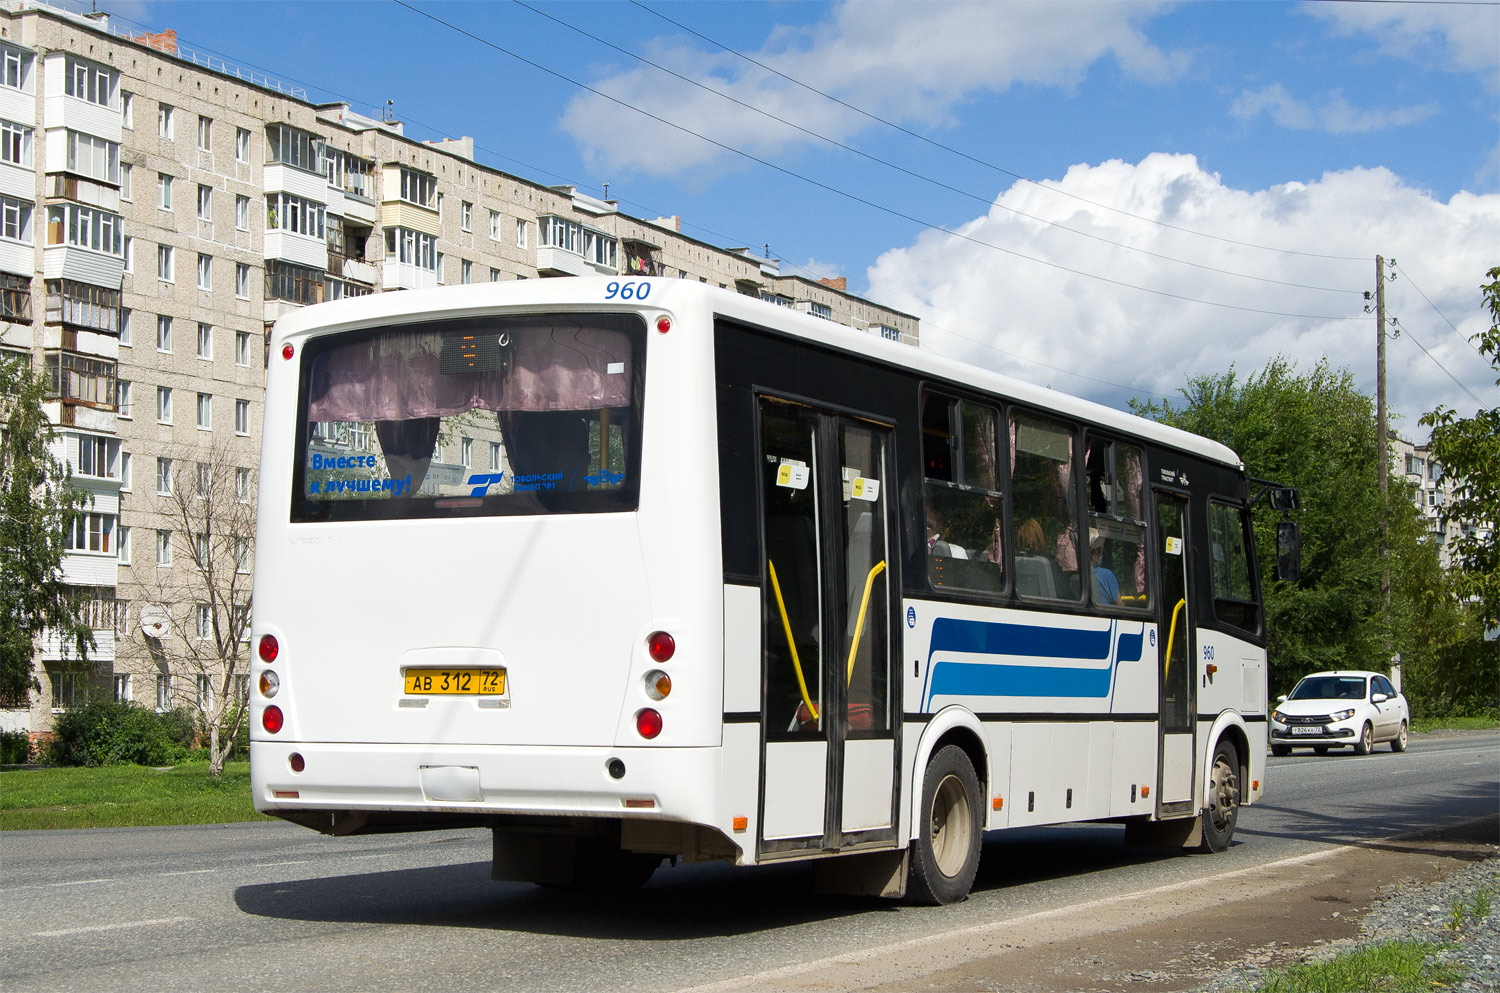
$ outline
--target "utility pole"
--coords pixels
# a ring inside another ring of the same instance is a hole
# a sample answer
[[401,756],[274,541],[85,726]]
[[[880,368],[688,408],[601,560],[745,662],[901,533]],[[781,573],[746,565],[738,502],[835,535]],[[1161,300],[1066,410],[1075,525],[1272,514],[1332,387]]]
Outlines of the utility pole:
[[1375,302],[1377,329],[1377,434],[1378,486],[1380,498],[1380,544],[1379,553],[1381,565],[1380,590],[1383,611],[1388,614],[1390,602],[1390,578],[1387,509],[1389,462],[1386,403],[1386,370],[1385,259],[1377,254]]

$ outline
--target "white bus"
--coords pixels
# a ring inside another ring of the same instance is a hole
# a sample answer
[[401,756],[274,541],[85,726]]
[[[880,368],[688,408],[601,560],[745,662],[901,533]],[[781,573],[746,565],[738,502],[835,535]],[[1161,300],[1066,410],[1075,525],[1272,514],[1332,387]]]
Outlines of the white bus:
[[281,319],[270,341],[253,608],[252,775],[256,809],[334,835],[483,825],[494,832],[494,878],[576,886],[641,884],[666,858],[754,864],[815,857],[820,887],[945,903],[968,895],[986,830],[1081,821],[1123,822],[1130,842],[1225,849],[1241,806],[1261,796],[1267,742],[1266,643],[1246,476],[1236,455],[1215,442],[731,292],[681,280],[568,278],[373,295],[309,308]]

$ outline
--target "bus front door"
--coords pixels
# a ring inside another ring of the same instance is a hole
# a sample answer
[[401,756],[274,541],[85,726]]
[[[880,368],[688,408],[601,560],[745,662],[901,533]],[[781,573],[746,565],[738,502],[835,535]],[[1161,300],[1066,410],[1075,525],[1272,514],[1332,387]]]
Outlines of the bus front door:
[[763,582],[762,613],[762,765],[758,852],[765,857],[895,843],[897,708],[892,698],[893,593],[898,587],[894,554],[892,432],[883,424],[775,398],[759,398],[760,421]]
[[1186,520],[1188,505],[1184,497],[1159,491],[1156,495],[1157,515],[1158,567],[1162,591],[1158,600],[1159,662],[1159,761],[1156,810],[1159,817],[1173,817],[1197,812],[1194,800],[1196,714],[1192,610],[1189,603],[1189,561]]

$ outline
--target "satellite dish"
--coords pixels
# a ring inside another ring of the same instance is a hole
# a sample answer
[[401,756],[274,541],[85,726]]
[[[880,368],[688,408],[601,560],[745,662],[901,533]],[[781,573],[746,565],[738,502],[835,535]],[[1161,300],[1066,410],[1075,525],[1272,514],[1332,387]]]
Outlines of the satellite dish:
[[169,617],[166,611],[161,607],[153,605],[147,605],[140,610],[139,617],[140,629],[145,636],[156,639],[161,639],[168,629]]

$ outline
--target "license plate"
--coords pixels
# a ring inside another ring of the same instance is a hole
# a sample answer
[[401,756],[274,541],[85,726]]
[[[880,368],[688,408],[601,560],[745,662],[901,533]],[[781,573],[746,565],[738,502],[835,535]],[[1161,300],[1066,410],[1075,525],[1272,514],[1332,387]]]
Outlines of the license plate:
[[1318,736],[1323,734],[1325,730],[1321,727],[1311,726],[1303,726],[1301,727],[1293,727],[1290,729],[1293,736]]
[[505,679],[506,673],[504,669],[454,669],[420,668],[407,670],[404,674],[404,690],[407,695],[473,695],[498,696],[505,694]]

